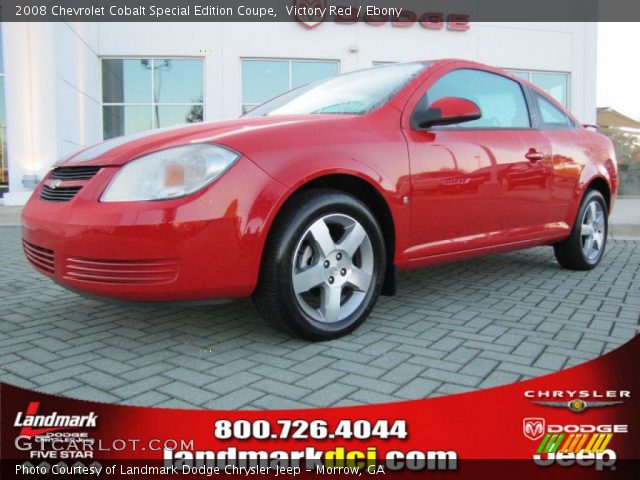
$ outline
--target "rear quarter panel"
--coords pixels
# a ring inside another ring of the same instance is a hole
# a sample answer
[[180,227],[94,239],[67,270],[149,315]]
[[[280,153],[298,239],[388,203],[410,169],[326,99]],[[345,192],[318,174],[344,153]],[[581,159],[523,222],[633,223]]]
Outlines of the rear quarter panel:
[[[610,212],[612,211],[617,197],[619,181],[618,176],[618,170],[614,147],[609,138],[595,131],[584,129],[582,133],[586,138],[588,162],[582,172],[579,184],[580,194],[580,200],[586,189],[596,178],[600,178],[606,181],[609,187],[610,193]],[[574,216],[579,206],[579,200],[574,209]]]
[[[553,163],[554,173],[554,183],[551,207],[553,218],[567,226],[567,233],[573,227],[583,197],[586,191],[598,178],[606,183],[610,192],[610,211],[616,199],[618,181],[617,176],[617,168],[613,146],[607,137],[595,132],[581,128],[575,131],[571,145],[564,143],[564,147],[569,148],[563,153],[572,152],[569,156],[554,151]],[[555,133],[551,131],[547,133],[552,142],[558,137],[562,137],[569,131],[561,130]],[[562,142],[553,146],[563,146]]]

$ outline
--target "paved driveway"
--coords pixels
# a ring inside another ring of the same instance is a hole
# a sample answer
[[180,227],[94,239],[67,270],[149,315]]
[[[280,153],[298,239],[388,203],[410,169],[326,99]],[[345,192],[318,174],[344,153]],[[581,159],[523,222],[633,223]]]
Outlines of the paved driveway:
[[54,285],[29,267],[21,254],[18,227],[1,227],[0,238],[3,253],[0,282],[0,379],[9,383],[76,398],[137,405],[233,409],[242,408],[260,409],[363,404],[435,396],[509,383],[563,369],[598,356],[626,342],[640,332],[640,241],[612,241],[602,265],[593,272],[570,272],[558,268],[549,247],[499,255],[402,274],[397,297],[383,297],[369,319],[358,331],[343,339],[315,344],[293,339],[266,326],[247,299],[226,305],[194,308],[150,307],[126,307],[85,299]]

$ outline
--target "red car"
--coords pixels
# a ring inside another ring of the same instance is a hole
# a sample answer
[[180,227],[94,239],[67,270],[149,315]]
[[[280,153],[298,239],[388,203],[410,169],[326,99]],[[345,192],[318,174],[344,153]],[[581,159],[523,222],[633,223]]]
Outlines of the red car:
[[562,267],[579,270],[591,269],[600,262],[606,245],[608,216],[616,195],[618,180],[613,148],[607,138],[580,125],[563,107],[536,87],[501,70],[468,61],[442,60],[386,66],[352,73],[294,90],[270,101],[237,120],[200,124],[113,139],[86,149],[55,165],[34,193],[23,213],[23,243],[26,257],[41,272],[69,289],[94,295],[132,301],[189,301],[251,296],[265,319],[307,339],[329,339],[351,332],[367,317],[380,294],[394,294],[396,268],[406,269],[478,255],[551,244]]

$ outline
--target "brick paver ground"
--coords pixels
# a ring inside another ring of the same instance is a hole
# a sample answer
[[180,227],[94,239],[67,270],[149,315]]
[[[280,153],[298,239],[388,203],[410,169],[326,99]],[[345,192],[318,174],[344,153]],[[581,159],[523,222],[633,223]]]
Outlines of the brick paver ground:
[[19,228],[3,226],[0,230],[2,253],[0,284],[0,379],[9,383],[76,398],[137,405],[234,409],[261,409],[362,404],[429,397],[509,383],[563,369],[598,356],[622,344],[640,332],[640,241],[611,241],[601,266],[592,272],[570,272],[557,267],[550,247],[488,257],[401,274],[398,296],[383,297],[364,326],[344,339],[321,343],[310,343],[289,337],[266,326],[248,299],[225,305],[193,308],[121,306],[82,298],[59,287],[29,267],[21,254]]

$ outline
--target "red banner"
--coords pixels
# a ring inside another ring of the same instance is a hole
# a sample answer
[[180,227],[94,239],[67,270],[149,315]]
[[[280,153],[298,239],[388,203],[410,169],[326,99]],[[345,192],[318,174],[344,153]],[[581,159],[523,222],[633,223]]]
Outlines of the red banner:
[[501,387],[423,400],[355,407],[272,411],[216,411],[149,408],[96,403],[38,393],[2,383],[1,388],[1,434],[2,478],[18,478],[35,474],[116,477],[159,477],[165,475],[267,475],[310,476],[338,474],[343,476],[380,475],[439,476],[477,478],[484,475],[565,478],[638,478],[640,457],[640,410],[636,395],[640,382],[640,336],[620,348],[591,362],[550,375]]

